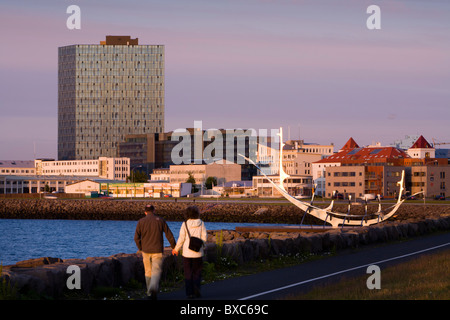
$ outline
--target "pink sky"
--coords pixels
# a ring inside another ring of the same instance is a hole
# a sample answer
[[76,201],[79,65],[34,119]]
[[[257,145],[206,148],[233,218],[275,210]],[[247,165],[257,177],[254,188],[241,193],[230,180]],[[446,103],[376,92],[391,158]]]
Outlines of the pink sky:
[[68,15],[64,12],[71,1],[45,1],[25,5],[23,1],[6,0],[0,6],[0,25],[2,32],[2,45],[0,49],[0,99],[2,115],[0,119],[0,159],[33,159],[33,144],[37,145],[37,157],[56,157],[57,125],[57,48],[64,45],[82,43],[99,43],[108,34],[121,34],[139,38],[141,44],[164,44],[166,49],[166,130],[193,126],[195,120],[203,120],[203,128],[276,128],[283,126],[286,132],[291,128],[291,138],[297,138],[299,133],[307,142],[334,143],[338,149],[352,136],[361,146],[377,141],[387,144],[410,134],[423,134],[425,138],[449,141],[450,99],[450,3],[443,1],[376,1],[382,9],[382,30],[369,31],[365,26],[367,6],[374,1],[251,1],[95,1],[76,1],[82,12],[82,30],[68,30],[65,25]]

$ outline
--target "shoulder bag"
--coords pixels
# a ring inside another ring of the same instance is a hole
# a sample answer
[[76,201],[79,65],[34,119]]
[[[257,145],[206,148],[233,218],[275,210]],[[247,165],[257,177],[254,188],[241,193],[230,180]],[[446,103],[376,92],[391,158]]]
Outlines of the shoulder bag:
[[185,221],[185,226],[188,233],[189,239],[189,249],[196,252],[199,252],[203,246],[204,245],[203,240],[197,237],[195,237],[191,236],[189,230],[187,226],[187,221]]

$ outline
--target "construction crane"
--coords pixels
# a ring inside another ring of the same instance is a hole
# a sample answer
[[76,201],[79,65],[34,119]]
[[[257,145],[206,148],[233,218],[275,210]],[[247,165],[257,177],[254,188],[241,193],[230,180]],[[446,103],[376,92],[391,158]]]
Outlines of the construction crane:
[[434,138],[432,138],[433,142],[433,147],[435,147],[437,145],[445,145],[450,144],[450,142],[435,142],[438,141]]

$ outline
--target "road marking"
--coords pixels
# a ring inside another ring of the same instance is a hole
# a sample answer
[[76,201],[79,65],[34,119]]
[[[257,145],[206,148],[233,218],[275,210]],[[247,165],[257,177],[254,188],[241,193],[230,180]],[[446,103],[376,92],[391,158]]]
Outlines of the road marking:
[[450,242],[448,242],[443,244],[414,252],[391,258],[374,262],[347,269],[325,275],[318,277],[306,280],[274,289],[266,291],[249,296],[237,300],[246,300],[265,295],[271,293],[283,290],[308,283],[337,275],[351,271],[357,270],[358,269],[367,267],[371,265],[375,265],[395,260],[418,254],[440,248],[445,246],[450,245]]

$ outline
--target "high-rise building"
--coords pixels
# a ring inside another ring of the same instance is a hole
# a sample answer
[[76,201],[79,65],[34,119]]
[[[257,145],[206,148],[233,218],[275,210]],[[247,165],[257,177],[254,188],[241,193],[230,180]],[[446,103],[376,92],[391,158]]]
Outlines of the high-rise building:
[[101,157],[117,157],[117,145],[124,140],[126,135],[135,134],[164,133],[164,45],[138,45],[138,39],[132,39],[128,36],[106,36],[106,40],[97,45],[71,45],[58,48],[58,160],[74,160],[95,159]]

